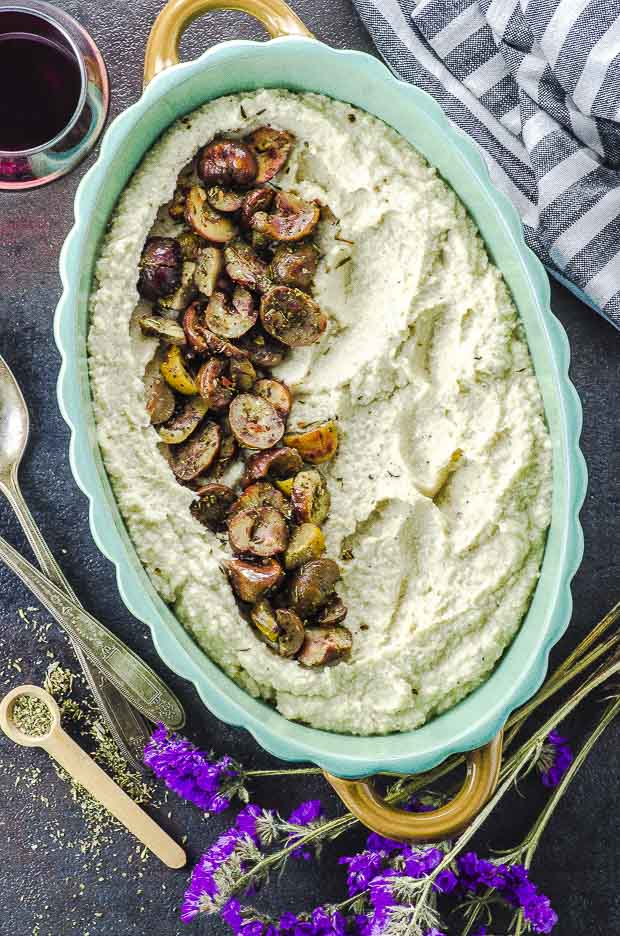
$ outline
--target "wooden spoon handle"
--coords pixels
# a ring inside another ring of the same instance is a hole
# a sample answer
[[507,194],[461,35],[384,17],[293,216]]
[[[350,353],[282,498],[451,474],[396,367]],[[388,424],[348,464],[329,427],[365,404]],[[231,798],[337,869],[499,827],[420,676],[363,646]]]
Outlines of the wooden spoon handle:
[[185,851],[113,781],[62,729],[58,728],[40,745],[80,784],[146,846],[163,862],[170,868],[182,868],[186,863]]

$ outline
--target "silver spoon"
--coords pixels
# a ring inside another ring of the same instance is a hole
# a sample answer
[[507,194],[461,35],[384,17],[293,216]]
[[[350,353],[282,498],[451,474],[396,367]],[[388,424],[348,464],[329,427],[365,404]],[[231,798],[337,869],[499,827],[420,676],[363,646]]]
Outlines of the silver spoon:
[[[25,502],[18,483],[18,469],[29,436],[29,418],[27,406],[16,380],[4,359],[0,355],[0,490],[5,496],[15,512],[44,574],[67,598],[78,604],[77,598],[43,538]],[[93,695],[106,721],[111,733],[123,754],[134,767],[142,768],[142,752],[150,734],[147,724],[138,712],[117,689],[85,655],[79,644],[73,639],[72,644]]]

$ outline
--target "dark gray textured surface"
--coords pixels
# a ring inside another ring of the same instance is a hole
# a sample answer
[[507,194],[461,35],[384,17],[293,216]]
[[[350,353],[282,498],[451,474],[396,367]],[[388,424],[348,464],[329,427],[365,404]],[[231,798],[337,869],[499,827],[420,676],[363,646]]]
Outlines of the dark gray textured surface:
[[[0,350],[15,369],[31,409],[32,435],[22,472],[23,489],[45,535],[83,601],[167,677],[187,706],[190,732],[206,746],[229,752],[249,766],[277,766],[245,733],[229,729],[213,719],[198,702],[192,689],[165,670],[142,627],[130,619],[118,596],[112,570],[94,546],[88,528],[86,503],[68,468],[68,434],[54,399],[59,360],[52,340],[52,315],[60,290],[57,263],[59,249],[71,223],[72,196],[83,169],[49,188],[20,195],[0,193]],[[154,860],[128,862],[134,843],[121,834],[96,857],[82,855],[74,842],[83,835],[80,813],[43,754],[14,749],[3,737],[0,741],[0,936],[62,936],[76,934],[173,936],[184,931],[175,914],[187,875],[163,870]],[[561,288],[553,286],[553,308],[567,329],[573,353],[572,375],[584,405],[583,449],[589,466],[590,486],[582,517],[586,539],[585,559],[574,584],[575,613],[561,650],[569,648],[618,598],[618,425],[619,337],[611,328]],[[610,936],[620,928],[617,792],[620,783],[617,725],[601,741],[559,808],[535,861],[535,877],[560,912],[560,936]],[[99,4],[69,0],[61,4],[91,31],[111,69],[113,114],[120,112],[139,95],[143,52],[148,29],[161,5],[160,0],[104,0]],[[21,623],[16,611],[33,604],[27,592],[12,576],[0,568],[0,689],[44,675],[48,648],[69,663],[71,653],[52,627],[49,646],[38,644]],[[330,847],[320,868],[303,867],[272,888],[275,910],[299,909],[343,895],[343,875],[333,861],[336,849]],[[372,50],[348,0],[299,0],[293,5],[317,36],[333,45]],[[157,815],[176,836],[189,835],[190,862],[227,822],[225,817],[205,823],[196,810],[173,799]],[[193,25],[183,44],[187,57],[226,37],[260,37],[260,29],[238,14],[220,13]],[[526,799],[512,798],[512,805],[489,823],[482,842],[505,848],[524,836],[543,794],[530,784],[536,792]],[[285,812],[303,797],[324,795],[332,816],[339,808],[320,778],[265,782],[255,787],[257,800]],[[0,530],[19,548],[27,552],[21,532],[5,504],[0,504]],[[589,705],[565,729],[577,743],[595,717],[596,704]],[[42,769],[36,788],[16,781],[17,775],[33,765]],[[196,932],[223,933],[225,928],[206,919],[192,929]],[[348,853],[363,840],[359,831],[340,849]],[[6,668],[7,658],[22,657],[22,673]],[[64,828],[64,844],[57,844],[56,827]],[[42,793],[50,799],[46,809],[38,798]]]

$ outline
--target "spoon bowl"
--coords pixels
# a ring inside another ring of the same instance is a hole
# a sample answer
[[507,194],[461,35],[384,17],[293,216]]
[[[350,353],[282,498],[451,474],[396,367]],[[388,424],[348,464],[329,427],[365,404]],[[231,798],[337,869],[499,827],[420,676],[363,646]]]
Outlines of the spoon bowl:
[[0,480],[6,479],[16,472],[24,452],[29,434],[29,417],[27,408],[24,398],[12,372],[0,354]]
[[[60,710],[55,700],[50,693],[39,686],[24,684],[13,689],[5,696],[0,704],[0,727],[5,734],[16,743],[27,747],[44,746],[60,728],[61,724]],[[48,731],[42,734],[30,735],[20,729],[13,719],[13,712],[16,702],[23,697],[32,697],[41,700],[48,708],[51,718],[51,723]]]

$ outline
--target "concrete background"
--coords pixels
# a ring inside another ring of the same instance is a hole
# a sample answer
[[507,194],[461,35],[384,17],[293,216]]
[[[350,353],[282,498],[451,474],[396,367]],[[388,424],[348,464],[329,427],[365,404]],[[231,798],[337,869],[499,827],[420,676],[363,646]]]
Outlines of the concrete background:
[[[50,187],[24,194],[0,193],[0,349],[16,373],[31,409],[32,435],[21,473],[24,492],[43,532],[82,600],[169,680],[187,707],[190,734],[203,744],[239,758],[248,768],[278,766],[245,733],[222,726],[202,707],[191,687],[164,670],[143,627],[131,619],[119,599],[111,566],[98,552],[89,533],[86,501],[73,480],[68,465],[68,433],[56,406],[55,389],[59,361],[52,337],[52,314],[59,296],[58,253],[71,223],[73,191],[92,158],[77,172]],[[163,870],[154,860],[138,861],[132,840],[120,833],[98,853],[83,854],[78,846],[84,830],[80,812],[43,753],[14,748],[2,737],[0,753],[0,934],[20,936],[122,936],[174,936],[186,931],[177,921],[177,909],[187,875]],[[613,329],[559,286],[553,285],[553,309],[568,331],[573,357],[571,373],[584,405],[583,449],[590,471],[590,486],[582,517],[586,541],[585,558],[573,586],[575,608],[572,626],[560,649],[565,653],[618,598],[618,419],[619,337]],[[618,839],[619,730],[617,724],[604,736],[558,809],[535,860],[534,876],[561,915],[557,932],[565,936],[608,936],[619,929],[620,909],[617,887],[620,858]],[[66,0],[60,4],[91,32],[109,65],[114,116],[139,96],[144,45],[161,0],[105,0],[95,3]],[[72,666],[70,650],[52,625],[46,646],[21,622],[17,611],[36,604],[14,576],[0,568],[0,689],[43,677],[50,652]],[[344,876],[334,858],[362,846],[362,830],[327,850],[320,866],[306,864],[272,885],[267,902],[278,913],[344,897]],[[298,0],[292,5],[318,37],[333,45],[374,51],[348,0]],[[528,797],[518,797],[486,826],[478,847],[508,847],[522,838],[545,797],[541,787],[533,780],[527,783]],[[177,838],[187,833],[191,863],[228,822],[226,816],[204,822],[198,811],[173,797],[156,814]],[[253,787],[256,800],[286,813],[304,797],[323,796],[331,816],[340,808],[319,777],[260,782]],[[182,47],[186,58],[219,41],[232,37],[259,38],[262,30],[240,14],[218,13],[191,26]],[[564,727],[576,746],[594,721],[600,702],[592,702]],[[12,543],[29,554],[22,534],[4,502],[0,506],[0,529]],[[202,919],[192,931],[217,934],[227,931],[218,921]],[[9,663],[21,656],[21,674]],[[45,625],[46,614],[28,613]],[[39,783],[28,786],[35,766]]]

